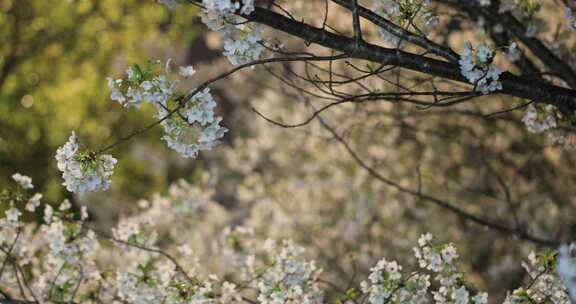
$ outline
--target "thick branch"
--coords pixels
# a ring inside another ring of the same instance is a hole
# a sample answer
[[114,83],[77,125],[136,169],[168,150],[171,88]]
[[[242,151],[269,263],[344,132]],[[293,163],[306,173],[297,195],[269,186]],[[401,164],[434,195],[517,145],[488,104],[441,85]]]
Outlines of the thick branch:
[[[257,22],[305,40],[309,43],[315,43],[334,50],[340,51],[354,58],[363,59],[385,65],[392,65],[464,83],[468,83],[466,79],[462,76],[458,65],[394,49],[385,48],[364,42],[360,47],[356,47],[354,39],[329,32],[302,22],[291,19],[269,10],[257,7],[251,15],[243,16],[252,21]],[[499,93],[532,100],[557,106],[562,112],[572,115],[576,109],[576,91],[526,79],[506,72],[501,75],[501,80],[503,88]]]

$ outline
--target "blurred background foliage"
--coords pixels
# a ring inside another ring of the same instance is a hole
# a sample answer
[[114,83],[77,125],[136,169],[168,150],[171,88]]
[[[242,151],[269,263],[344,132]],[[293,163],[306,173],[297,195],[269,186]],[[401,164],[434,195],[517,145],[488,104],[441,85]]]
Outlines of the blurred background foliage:
[[[93,149],[109,144],[134,129],[152,122],[151,109],[140,111],[121,111],[120,106],[110,100],[105,77],[120,77],[127,65],[155,58],[164,59],[163,52],[174,46],[187,49],[199,34],[198,25],[194,22],[195,8],[168,11],[154,1],[134,0],[0,0],[0,58],[0,188],[10,183],[10,176],[16,172],[32,176],[37,191],[44,194],[45,202],[55,202],[71,196],[61,185],[62,181],[54,159],[56,148],[66,141],[72,129],[77,131],[83,144]],[[163,190],[171,178],[166,170],[151,163],[154,151],[149,149],[143,152],[145,157],[125,158],[128,149],[133,150],[135,146],[123,145],[113,152],[120,162],[116,171],[112,194],[133,197],[143,197],[155,191]],[[161,130],[155,129],[139,138],[138,145],[165,149],[159,139]]]
[[[137,205],[140,198],[165,202],[164,196],[172,197],[169,185],[181,178],[201,189],[181,194],[186,199],[195,199],[199,192],[209,192],[225,219],[210,214],[195,228],[223,231],[219,225],[252,227],[261,238],[291,238],[316,250],[311,254],[331,270],[327,275],[345,281],[344,273],[366,272],[376,259],[385,256],[407,259],[418,235],[429,231],[457,244],[466,260],[463,268],[479,287],[502,293],[522,280],[523,272],[518,262],[532,247],[520,245],[521,241],[475,226],[424,201],[394,190],[365,172],[317,121],[302,128],[282,130],[256,117],[251,106],[274,119],[290,123],[302,122],[311,115],[310,104],[320,109],[327,101],[303,96],[301,91],[288,87],[285,81],[310,89],[294,73],[305,75],[306,66],[286,63],[235,75],[210,87],[226,126],[231,130],[225,137],[226,144],[193,160],[180,158],[160,140],[162,128],[155,128],[111,152],[119,160],[110,191],[79,197],[66,192],[53,155],[75,129],[86,147],[96,150],[153,121],[153,108],[125,109],[110,100],[105,77],[119,78],[129,64],[174,57],[178,64],[193,64],[199,73],[185,88],[231,68],[228,62],[211,60],[220,57],[221,46],[213,45],[205,27],[199,23],[194,6],[169,11],[154,0],[0,0],[0,98],[0,189],[14,185],[10,177],[15,171],[33,177],[36,191],[44,194],[43,203],[56,204],[65,198],[88,204],[91,217],[102,227],[114,227],[116,219]],[[420,187],[426,193],[446,199],[474,214],[513,226],[510,209],[517,209],[522,227],[537,235],[559,237],[575,224],[575,153],[553,146],[543,137],[528,133],[521,121],[522,111],[490,116],[510,106],[512,101],[489,96],[449,109],[418,109],[411,105],[380,102],[344,105],[323,113],[323,117],[375,170],[407,187]],[[437,40],[455,41],[454,50],[462,50],[463,36],[480,36],[476,22],[462,22],[454,32],[431,37]],[[323,1],[283,1],[299,14],[324,12]],[[326,52],[313,45],[305,50],[302,41],[270,32],[266,38],[278,39],[292,50]],[[396,88],[379,79],[366,79],[364,84],[384,91]],[[350,29],[339,11],[334,9],[333,22],[343,32]],[[176,225],[173,239],[200,237]],[[366,27],[365,38],[378,41],[377,31]],[[358,77],[346,66],[333,65],[336,71]],[[440,28],[448,29],[453,16],[447,13]],[[422,75],[407,74],[406,80],[420,82]],[[196,220],[188,218],[180,224],[190,225]],[[267,69],[284,78],[276,80]],[[218,238],[215,232],[207,236],[212,241]],[[454,83],[440,84],[454,90]],[[202,239],[201,246],[210,247],[210,243]],[[342,87],[350,93],[359,88]]]

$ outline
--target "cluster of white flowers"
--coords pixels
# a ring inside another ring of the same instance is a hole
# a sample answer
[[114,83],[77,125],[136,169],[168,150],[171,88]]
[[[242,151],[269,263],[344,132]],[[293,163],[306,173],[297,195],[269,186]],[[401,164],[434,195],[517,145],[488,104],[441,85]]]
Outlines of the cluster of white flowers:
[[476,304],[487,304],[487,293],[479,293],[471,298],[469,291],[463,283],[463,274],[458,272],[454,264],[458,256],[453,245],[449,244],[442,245],[432,244],[432,234],[425,234],[418,239],[418,247],[414,247],[414,253],[422,269],[432,271],[435,275],[435,279],[439,284],[437,290],[430,290],[430,276],[424,273],[414,272],[408,275],[402,274],[402,268],[394,261],[380,260],[372,269],[369,277],[370,283],[365,281],[361,283],[362,291],[368,294],[368,301],[372,304],[395,303],[427,303],[431,295],[435,303]]
[[10,208],[5,211],[6,221],[7,219],[8,223],[14,225],[18,223],[19,221],[19,219],[22,214],[16,207],[12,206]]
[[548,133],[549,137],[551,137],[554,143],[562,147],[566,150],[573,150],[576,146],[576,139],[573,134],[558,134]]
[[[126,69],[127,79],[116,79],[108,78],[108,86],[111,91],[111,99],[116,101],[126,107],[139,107],[145,101],[151,102],[155,104],[159,103],[165,105],[175,93],[176,88],[178,84],[178,80],[170,80],[171,66],[171,60],[168,60],[165,66],[166,74],[154,75],[152,69],[142,70],[137,64]],[[180,74],[187,77],[195,73],[192,67],[180,67]],[[156,63],[159,64],[158,60]]]
[[280,247],[272,240],[268,240],[264,246],[272,258],[271,266],[267,268],[253,284],[258,291],[258,300],[262,303],[270,304],[291,303],[301,303],[306,304],[323,303],[323,297],[317,285],[317,279],[320,272],[313,261],[307,261],[304,257],[304,248],[295,245],[292,241],[284,241]]
[[261,45],[262,38],[261,35],[261,26],[257,25],[252,25],[248,31],[244,25],[244,29],[234,35],[227,35],[224,41],[224,54],[229,60],[231,64],[236,65],[245,64],[260,59],[261,56],[264,50],[264,46]]
[[0,214],[0,246],[7,244],[12,239],[13,230],[21,226],[20,218],[22,215],[19,204],[24,203],[27,198],[26,209],[28,209],[28,205],[40,204],[40,199],[42,198],[42,194],[38,193],[34,194],[31,198],[27,191],[33,188],[32,178],[18,173],[12,174],[12,178],[18,185],[19,189],[15,191],[13,196],[4,196],[0,197],[0,208],[4,205],[4,212]]
[[[116,288],[119,298],[128,303],[158,303],[165,302],[169,298],[174,299],[170,285],[173,281],[169,278],[175,274],[174,265],[166,263],[155,263],[151,260],[143,263],[136,263],[128,269],[123,271],[117,270],[115,279],[116,283]],[[175,303],[171,301],[168,303]]]
[[[227,131],[227,129],[219,125],[222,119],[214,114],[215,103],[208,88],[188,97],[180,97],[186,100],[176,100],[178,79],[172,79],[172,61],[170,58],[164,65],[164,71],[160,73],[156,72],[153,66],[143,70],[137,64],[127,69],[127,79],[113,79],[109,78],[108,82],[111,90],[111,98],[126,106],[138,106],[144,101],[152,103],[157,109],[156,119],[162,120],[161,124],[165,131],[165,135],[161,138],[166,142],[168,147],[185,157],[196,158],[200,150],[209,150],[216,146]],[[192,76],[196,72],[192,66],[179,66],[178,75],[186,78]],[[169,107],[169,101],[178,102],[177,107],[182,107],[184,112],[177,115]],[[158,60],[155,65],[161,65]]]
[[436,274],[435,278],[440,285],[438,290],[433,292],[435,303],[462,303],[487,304],[487,293],[479,293],[473,297],[470,297],[470,293],[465,286],[461,283],[463,279],[463,274],[457,270],[455,263],[458,257],[456,250],[452,244],[437,245],[432,243],[432,235],[428,233],[420,237],[418,241],[418,247],[413,248],[415,255],[419,262],[420,267],[430,270]]
[[366,281],[361,282],[361,288],[363,293],[368,294],[368,302],[372,304],[397,303],[423,303],[427,302],[428,290],[430,287],[430,276],[426,274],[420,274],[414,273],[405,277],[401,271],[403,268],[394,261],[388,261],[382,258],[370,271],[369,279],[370,283]]
[[[218,144],[227,131],[227,129],[219,125],[222,119],[214,115],[213,109],[216,105],[212,97],[208,88],[194,95],[186,104],[183,115],[187,121],[185,121],[179,117],[171,117],[161,122],[166,134],[161,138],[167,142],[168,147],[176,151],[183,156],[193,158],[197,157],[199,151],[204,150],[210,150]],[[163,107],[158,107],[158,118],[161,119],[169,114],[167,110]]]
[[67,142],[62,147],[58,148],[56,156],[57,164],[58,168],[62,173],[64,180],[63,186],[66,186],[67,190],[72,192],[81,193],[92,191],[108,189],[111,183],[110,178],[112,176],[114,167],[117,162],[115,158],[107,154],[97,154],[92,152],[86,153],[81,153],[79,149],[77,137],[74,131],[73,131]]
[[499,79],[501,72],[492,62],[494,55],[494,51],[484,44],[480,44],[476,50],[473,49],[471,44],[467,43],[463,53],[459,61],[461,73],[470,83],[474,84],[476,90],[486,94],[502,89],[502,85]]
[[[31,266],[33,271],[27,278],[34,291],[34,298],[40,302],[81,299],[89,299],[85,303],[121,301],[127,303],[160,303],[175,304],[182,303],[207,304],[238,303],[244,301],[267,304],[294,303],[316,304],[325,303],[319,277],[321,273],[313,260],[306,259],[304,249],[289,241],[278,241],[269,240],[258,246],[250,239],[256,236],[250,228],[217,229],[237,251],[247,252],[241,259],[249,268],[250,277],[242,277],[240,282],[234,282],[238,277],[224,273],[225,281],[214,274],[200,275],[200,265],[195,254],[200,247],[190,249],[191,243],[171,247],[173,252],[182,252],[173,260],[164,258],[158,254],[162,249],[157,245],[155,229],[160,222],[168,223],[182,231],[183,225],[190,228],[190,220],[202,213],[216,211],[199,202],[208,199],[194,186],[170,188],[174,197],[170,200],[158,197],[151,203],[141,203],[143,211],[121,220],[113,232],[114,238],[122,242],[100,243],[100,235],[84,227],[85,209],[79,219],[74,219],[70,202],[65,200],[56,208],[45,206],[45,222],[38,228],[35,223],[23,224],[18,208],[12,208],[0,217],[0,245],[9,247],[17,240],[11,255],[24,266]],[[467,287],[464,276],[455,266],[458,255],[453,245],[435,243],[429,233],[420,237],[414,252],[421,268],[406,274],[396,261],[381,259],[371,269],[367,280],[360,284],[362,295],[352,288],[342,295],[353,302],[360,301],[362,296],[370,304],[405,303],[487,304],[486,293],[472,294]],[[556,268],[554,253],[528,256],[530,263],[524,265],[533,280],[526,289],[521,288],[508,295],[504,304],[540,303],[547,298],[555,304],[569,304],[570,300],[568,291],[572,292],[576,273],[573,245],[560,247]],[[8,292],[18,289],[16,268],[8,267],[0,278],[0,283]],[[191,237],[190,236],[163,234],[181,240]],[[436,284],[431,284],[431,275],[436,279]],[[564,283],[570,288],[567,292]]]
[[[20,187],[24,190],[29,190],[35,188],[30,177],[23,175],[19,173],[12,174],[12,179],[17,182]],[[43,196],[41,193],[36,193],[30,197],[28,194],[26,197],[27,201],[25,207],[26,210],[30,212],[34,212],[36,208],[40,205],[40,201]],[[9,214],[9,218],[13,219],[17,219],[20,214],[16,208],[12,208],[8,210]],[[12,202],[12,207],[14,207],[14,202]]]
[[126,303],[157,303],[178,304],[182,303],[197,304],[217,304],[238,303],[242,302],[241,296],[238,292],[236,284],[225,281],[220,281],[218,277],[214,275],[210,275],[207,280],[201,281],[197,279],[193,282],[189,282],[180,279],[173,263],[169,262],[158,262],[153,259],[147,259],[140,263],[135,263],[130,269],[122,271],[116,271],[115,282],[116,295]]
[[66,223],[57,218],[54,220],[42,227],[44,235],[50,240],[49,246],[51,257],[56,258],[63,262],[70,264],[82,263],[83,255],[93,251],[99,247],[99,243],[94,232],[90,230],[86,232],[82,231],[82,227],[78,223],[74,224]]
[[568,131],[559,128],[559,124],[571,124],[570,120],[566,120],[565,116],[557,110],[555,106],[551,105],[547,105],[543,108],[538,105],[529,105],[527,108],[522,120],[529,132],[540,134],[541,133],[546,133],[549,138],[557,145],[562,147],[566,150],[573,150],[576,146],[576,141],[573,134]]
[[[508,295],[503,304],[541,303],[545,302],[557,304],[568,304],[572,303],[569,295],[563,282],[553,270],[553,265],[556,260],[554,252],[551,251],[546,253],[538,254],[531,252],[528,257],[528,262],[523,262],[522,265],[527,272],[531,280],[531,284],[526,288],[518,288]],[[557,258],[558,270],[562,275],[574,276],[574,269],[566,263],[573,263],[573,257],[564,256],[562,251]],[[570,262],[563,258],[571,258]],[[564,252],[564,246],[559,249]],[[558,268],[563,266],[563,269]]]
[[33,180],[29,177],[24,175],[21,175],[20,173],[16,173],[12,175],[12,179],[18,183],[23,189],[33,189],[34,187],[32,181]]
[[243,21],[237,14],[248,15],[254,11],[254,1],[220,0],[203,0],[203,4],[204,8],[201,12],[201,18],[203,23],[212,30],[222,33],[224,37],[224,54],[229,60],[231,64],[236,65],[244,64],[259,59],[262,55],[265,49],[262,43],[262,33],[261,26],[254,24],[250,25]]
[[207,12],[218,14],[224,18],[228,17],[236,13],[245,14],[251,14],[254,10],[254,0],[245,0],[241,1],[237,0],[203,0],[202,2],[204,7]]
[[40,193],[35,193],[28,201],[25,207],[26,210],[30,212],[34,212],[35,211],[37,207],[39,207],[41,202],[39,201],[42,199],[43,195]]
[[[53,299],[63,298],[75,293],[75,287],[81,274],[77,273],[80,267],[85,275],[91,273],[94,269],[93,261],[89,255],[99,249],[99,243],[94,232],[82,227],[82,223],[86,218],[84,208],[80,220],[63,222],[61,218],[72,218],[71,204],[68,200],[64,200],[55,212],[51,206],[46,205],[44,209],[46,221],[38,227],[36,223],[26,223],[21,220],[22,213],[18,210],[23,207],[15,204],[26,202],[29,192],[19,194],[8,199],[11,203],[11,207],[4,213],[5,217],[0,216],[0,247],[11,248],[9,254],[21,264],[17,267],[31,267],[31,273],[36,277],[34,281],[27,283],[35,288],[29,290],[40,303],[45,303],[48,295],[52,295]],[[3,272],[4,276],[0,276],[0,286],[10,288],[18,285],[18,272]],[[42,194],[36,192],[27,203],[25,209],[33,213],[39,205]],[[48,285],[52,285],[50,292]],[[0,201],[1,206],[5,201]],[[34,208],[29,208],[32,203]],[[2,258],[7,259],[6,254]],[[25,241],[20,241],[21,237]]]
[[[544,115],[539,115],[539,114],[535,106],[529,105],[526,111],[522,120],[528,130],[533,133],[541,133],[557,127],[556,117],[553,111],[553,106],[547,106]],[[544,116],[543,119],[539,119],[539,116]]]
[[179,69],[179,75],[183,77],[189,77],[193,76],[196,72],[192,65],[188,65],[190,66],[180,66]]

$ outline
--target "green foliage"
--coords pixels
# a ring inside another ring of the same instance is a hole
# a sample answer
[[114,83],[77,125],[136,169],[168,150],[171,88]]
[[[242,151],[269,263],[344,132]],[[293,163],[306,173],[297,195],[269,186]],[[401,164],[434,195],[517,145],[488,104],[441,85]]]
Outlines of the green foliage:
[[[163,59],[169,55],[162,51],[170,44],[189,45],[198,34],[197,26],[193,24],[195,8],[168,11],[154,1],[76,0],[31,0],[27,1],[9,0],[0,0],[0,40],[4,42],[0,46],[0,186],[4,188],[14,182],[9,178],[17,170],[34,178],[37,191],[45,194],[46,203],[58,201],[68,195],[61,186],[62,180],[55,166],[54,154],[58,146],[65,142],[72,129],[78,130],[81,140],[93,151],[118,139],[132,130],[150,122],[150,110],[140,111],[121,111],[120,106],[110,100],[105,77],[120,75],[130,63],[155,58]],[[128,188],[121,192],[141,196],[158,189],[157,185],[166,183],[166,174],[150,172],[147,177],[141,178],[144,161],[133,160],[129,162],[122,161],[112,189],[118,190],[118,184]],[[140,142],[150,147],[160,147],[159,131],[152,131],[139,138]],[[114,151],[114,155],[121,160],[129,153],[130,146],[125,145]],[[146,78],[146,70],[134,65],[139,72],[138,77]]]

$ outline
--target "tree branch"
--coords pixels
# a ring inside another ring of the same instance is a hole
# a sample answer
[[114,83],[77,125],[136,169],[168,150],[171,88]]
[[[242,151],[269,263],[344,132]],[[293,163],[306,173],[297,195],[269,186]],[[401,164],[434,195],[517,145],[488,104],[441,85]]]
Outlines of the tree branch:
[[[364,42],[358,49],[353,38],[338,35],[302,22],[290,19],[272,11],[257,7],[254,12],[244,17],[251,21],[270,26],[275,29],[300,38],[309,43],[314,43],[347,54],[353,58],[362,59],[385,65],[392,65],[427,74],[469,84],[467,80],[462,76],[458,65],[394,49],[390,49]],[[505,72],[500,77],[503,89],[497,93],[533,100],[536,102],[556,105],[563,113],[573,116],[576,109],[576,91],[524,78]]]
[[[404,41],[408,41],[425,49],[452,62],[457,62],[459,58],[459,55],[449,48],[444,46],[439,45],[431,41],[424,37],[415,34],[400,27],[370,10],[361,6],[357,6],[358,15],[364,18],[374,24],[380,27],[386,31],[400,38]],[[352,11],[354,0],[331,0],[335,3]]]
[[357,164],[368,172],[372,176],[378,180],[402,193],[408,194],[420,199],[434,204],[453,213],[461,218],[465,220],[501,233],[514,236],[534,243],[542,246],[555,247],[559,245],[557,241],[542,238],[531,235],[523,230],[506,226],[497,222],[491,221],[470,213],[447,201],[421,192],[417,190],[413,190],[405,187],[385,177],[365,162],[340,135],[319,116],[318,118],[322,126],[333,135],[336,140],[341,143],[351,157],[355,160]]

